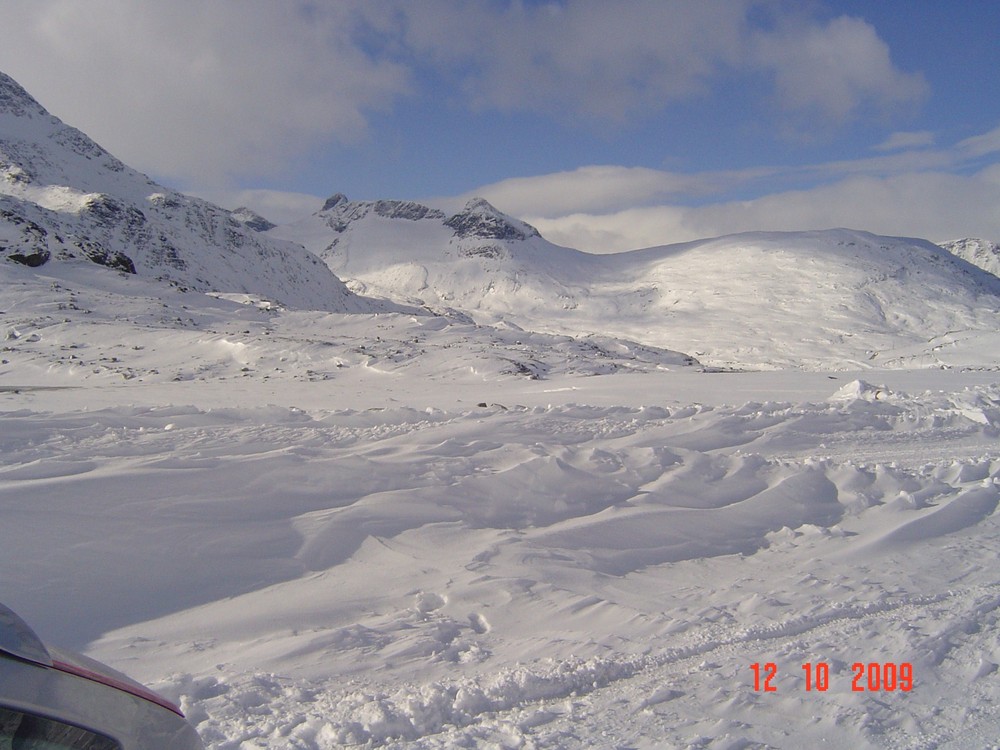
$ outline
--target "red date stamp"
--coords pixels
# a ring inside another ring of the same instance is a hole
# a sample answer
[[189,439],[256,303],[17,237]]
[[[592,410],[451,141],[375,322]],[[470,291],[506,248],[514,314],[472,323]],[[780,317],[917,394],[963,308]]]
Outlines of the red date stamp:
[[[856,662],[851,665],[852,676],[851,690],[855,692],[910,692],[914,686],[914,669],[910,662]],[[809,663],[801,664],[806,691],[827,691],[830,687],[830,665],[825,662]],[[772,662],[762,664],[757,662],[749,666],[753,674],[753,689],[758,692],[777,692],[776,680],[778,673],[778,665]]]

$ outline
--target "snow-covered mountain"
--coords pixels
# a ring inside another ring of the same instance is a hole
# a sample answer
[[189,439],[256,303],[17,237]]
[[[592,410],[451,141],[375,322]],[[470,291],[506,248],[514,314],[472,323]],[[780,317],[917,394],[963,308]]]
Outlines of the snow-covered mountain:
[[393,200],[351,201],[339,192],[328,199],[320,211],[302,221],[272,229],[268,235],[300,243],[324,260],[336,274],[351,280],[356,291],[439,307],[455,307],[469,311],[488,311],[499,316],[516,317],[529,310],[558,304],[573,309],[605,266],[601,257],[554,245],[541,237],[536,228],[502,213],[481,198],[469,201],[462,211],[451,215],[437,208],[410,201]]
[[164,279],[192,290],[251,294],[302,307],[331,310],[360,309],[364,307],[322,263],[298,246],[268,238],[253,230],[267,227],[251,216],[231,213],[212,204],[162,187],[117,159],[84,134],[50,114],[10,77],[0,73],[0,257],[36,267],[51,261],[90,260],[120,271]]
[[33,268],[52,262],[95,262],[115,270],[165,280],[186,289],[268,299],[301,309],[371,312],[374,303],[351,293],[338,276],[349,281],[354,291],[471,317],[478,324],[506,324],[542,334],[611,337],[688,354],[709,365],[728,367],[848,367],[983,364],[986,337],[1000,329],[1000,280],[989,272],[997,262],[997,246],[968,239],[943,248],[921,240],[883,237],[845,229],[810,232],[745,234],[611,255],[589,254],[550,243],[535,229],[476,197],[456,213],[406,200],[351,201],[338,192],[315,215],[279,228],[246,208],[231,212],[156,184],[53,116],[12,79],[0,73],[0,257]]
[[507,320],[529,329],[574,334],[601,332],[690,353],[707,363],[729,366],[869,366],[873,363],[901,366],[940,364],[943,349],[997,328],[1000,288],[997,279],[930,242],[843,229],[810,232],[750,233],[612,255],[593,255],[551,244],[531,226],[505,215],[480,198],[472,200],[457,214],[405,201],[352,202],[337,193],[314,216],[271,230],[269,235],[301,242],[358,290],[430,305],[460,307],[484,322]]
[[618,271],[619,306],[636,310],[639,321],[660,323],[664,330],[681,334],[672,340],[685,351],[710,353],[709,360],[721,356],[739,362],[849,367],[858,365],[889,367],[970,363],[983,336],[991,336],[999,324],[1000,284],[996,278],[924,240],[881,236],[855,230],[837,229],[807,232],[748,233],[622,254]]
[[987,240],[975,238],[966,238],[942,243],[941,246],[958,257],[1000,278],[1000,244]]

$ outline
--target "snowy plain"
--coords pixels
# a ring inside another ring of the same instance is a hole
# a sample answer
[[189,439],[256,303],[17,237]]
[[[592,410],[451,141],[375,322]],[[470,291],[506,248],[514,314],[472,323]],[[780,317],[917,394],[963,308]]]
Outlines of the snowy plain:
[[[936,368],[711,371],[675,352],[608,337],[575,337],[434,314],[425,309],[347,314],[288,309],[245,295],[205,295],[79,261],[33,269],[0,265],[0,505],[4,599],[51,640],[93,655],[177,699],[210,748],[759,748],[994,748],[1000,735],[1000,528],[1000,337],[985,325],[933,346]],[[894,689],[856,690],[856,662],[895,679]],[[829,666],[827,690],[806,690],[804,664]],[[753,665],[775,664],[774,691],[755,690]],[[775,339],[794,339],[796,328],[771,321]],[[903,664],[912,665],[912,690],[898,684]]]

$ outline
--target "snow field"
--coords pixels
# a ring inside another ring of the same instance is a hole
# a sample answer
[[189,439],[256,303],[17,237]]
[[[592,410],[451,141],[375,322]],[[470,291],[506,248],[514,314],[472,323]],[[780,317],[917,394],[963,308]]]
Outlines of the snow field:
[[[212,747],[326,748],[347,745],[430,747],[586,747],[605,734],[609,746],[794,747],[802,737],[826,737],[842,746],[956,747],[995,728],[998,584],[987,563],[997,557],[995,509],[1000,498],[1000,391],[996,386],[910,395],[855,382],[819,402],[595,407],[580,405],[477,407],[462,412],[402,407],[364,412],[280,407],[109,407],[84,411],[6,410],[3,417],[0,499],[5,507],[4,570],[33,561],[7,583],[15,601],[57,641],[92,641],[87,651],[179,698]],[[919,691],[864,695],[845,689],[853,661],[913,662]],[[830,662],[836,691],[803,693],[800,664]],[[754,693],[749,666],[757,661],[781,664],[778,696]],[[901,460],[886,464],[878,437],[900,447]],[[854,448],[851,459],[823,455],[829,445]],[[32,552],[41,542],[55,550],[42,558]]]
[[[81,264],[41,272],[5,266],[0,322],[4,336],[0,381],[0,556],[5,602],[22,612],[49,640],[85,651],[161,689],[183,705],[211,748],[456,747],[711,747],[988,747],[997,734],[997,603],[1000,395],[995,369],[843,372],[703,372],[673,352],[606,337],[580,338],[477,325],[461,314],[434,315],[425,310],[349,315],[286,310],[254,296],[193,294]],[[914,666],[916,687],[910,692],[851,691],[854,662]],[[824,663],[830,670],[830,689],[805,692],[802,665]],[[750,665],[776,664],[778,693],[755,692]]]

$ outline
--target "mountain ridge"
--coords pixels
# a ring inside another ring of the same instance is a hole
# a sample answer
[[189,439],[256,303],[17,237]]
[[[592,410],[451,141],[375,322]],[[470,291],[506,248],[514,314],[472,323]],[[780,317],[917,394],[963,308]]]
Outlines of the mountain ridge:
[[354,297],[327,267],[299,246],[270,239],[222,208],[162,186],[117,159],[83,133],[52,115],[12,78],[0,72],[0,257],[37,268],[50,261],[89,260],[119,271],[155,277],[191,290],[260,295],[286,304],[333,310],[364,310],[368,304]]
[[319,256],[355,290],[421,305],[456,307],[474,315],[482,323],[510,322],[528,329],[580,336],[596,331],[686,352],[713,366],[866,366],[889,359],[897,366],[925,366],[940,362],[938,337],[948,331],[983,332],[997,325],[1000,290],[997,278],[939,246],[922,239],[881,236],[859,230],[834,229],[805,232],[753,232],[605,255],[591,254],[551,244],[538,233],[480,199],[472,199],[463,211],[490,217],[488,223],[515,226],[515,232],[487,227],[483,232],[455,230],[463,221],[425,210],[418,221],[402,221],[390,212],[361,211],[341,193],[330,209],[270,231],[271,235],[299,242]]
[[233,212],[160,186],[51,114],[11,78],[0,73],[0,258],[35,269],[51,262],[91,261],[118,272],[160,279],[183,289],[260,299],[298,308],[345,313],[427,308],[477,322],[563,336],[611,336],[666,350],[685,352],[712,367],[797,367],[942,366],[982,359],[980,338],[1000,328],[1000,279],[978,266],[996,256],[996,246],[970,240],[942,247],[919,239],[885,237],[850,229],[747,233],[607,255],[592,254],[550,243],[534,227],[497,209],[483,198],[472,198],[458,212],[409,200],[350,201],[342,192],[332,195],[315,215],[278,227],[247,208]]

